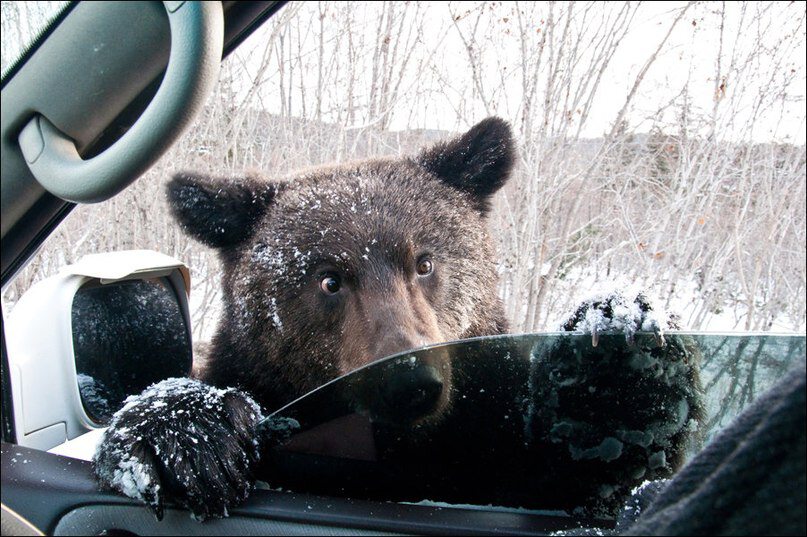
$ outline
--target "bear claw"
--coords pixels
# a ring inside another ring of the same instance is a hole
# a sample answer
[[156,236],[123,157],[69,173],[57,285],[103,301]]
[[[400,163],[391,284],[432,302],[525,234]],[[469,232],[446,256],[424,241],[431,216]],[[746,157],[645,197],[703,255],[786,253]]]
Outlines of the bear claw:
[[255,441],[257,425],[262,418],[261,409],[249,396],[235,389],[218,389],[195,380],[172,378],[150,386],[142,394],[128,398],[123,408],[115,414],[93,458],[94,469],[103,486],[144,502],[153,510],[158,519],[162,519],[164,498],[191,510],[195,519],[219,518],[227,516],[228,509],[246,499],[254,485],[253,468],[259,457],[258,446]]

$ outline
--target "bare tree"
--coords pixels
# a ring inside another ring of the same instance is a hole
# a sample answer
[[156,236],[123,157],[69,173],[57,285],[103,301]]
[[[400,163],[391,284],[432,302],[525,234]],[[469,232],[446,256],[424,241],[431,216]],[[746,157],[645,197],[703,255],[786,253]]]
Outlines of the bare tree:
[[[663,13],[650,4],[585,2],[351,3],[290,3],[224,63],[220,82],[198,122],[153,169],[125,193],[102,205],[78,207],[4,295],[4,304],[13,304],[30,285],[87,253],[128,248],[153,248],[181,258],[192,267],[194,336],[205,340],[214,330],[219,308],[219,265],[214,253],[187,239],[168,215],[162,192],[165,179],[181,168],[235,176],[252,167],[274,178],[305,166],[386,154],[403,155],[495,113],[511,121],[520,144],[518,168],[496,203],[492,221],[500,255],[500,291],[515,331],[550,330],[588,287],[616,278],[642,285],[664,297],[668,308],[681,310],[686,326],[696,330],[726,319],[745,330],[803,329],[805,322],[805,149],[804,142],[805,12],[798,5],[778,3],[689,3]],[[11,29],[25,34],[25,3],[3,2],[3,67]],[[650,16],[657,26],[637,44],[637,34]],[[783,134],[796,120],[803,134],[788,140]],[[675,64],[676,77],[664,72]]]

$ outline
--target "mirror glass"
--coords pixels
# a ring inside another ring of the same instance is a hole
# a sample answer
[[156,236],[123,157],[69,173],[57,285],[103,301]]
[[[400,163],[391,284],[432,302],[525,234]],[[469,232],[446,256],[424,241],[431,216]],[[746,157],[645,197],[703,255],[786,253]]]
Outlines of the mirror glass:
[[192,351],[188,328],[174,288],[167,277],[150,279],[128,280],[102,285],[96,281],[87,283],[76,292],[72,306],[72,338],[79,390],[85,410],[90,418],[100,424],[105,424],[122,405],[123,400],[130,395],[137,394],[151,384],[166,378],[188,376],[192,362]]

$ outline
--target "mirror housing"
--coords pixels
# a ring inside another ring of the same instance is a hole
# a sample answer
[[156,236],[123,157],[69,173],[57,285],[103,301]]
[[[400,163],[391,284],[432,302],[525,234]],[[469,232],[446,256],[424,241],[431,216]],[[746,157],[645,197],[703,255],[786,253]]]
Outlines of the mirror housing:
[[6,336],[18,444],[39,449],[49,449],[101,426],[126,396],[137,393],[153,382],[172,376],[188,376],[192,363],[189,304],[190,278],[188,268],[180,261],[154,251],[137,250],[88,255],[75,264],[63,268],[60,273],[36,284],[21,298],[7,319]]

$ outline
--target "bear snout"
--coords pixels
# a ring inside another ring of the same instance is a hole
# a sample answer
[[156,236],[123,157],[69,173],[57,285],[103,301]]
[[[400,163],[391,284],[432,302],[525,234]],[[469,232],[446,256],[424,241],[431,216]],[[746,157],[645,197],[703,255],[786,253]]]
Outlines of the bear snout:
[[346,310],[342,333],[341,354],[339,362],[341,371],[345,374],[382,358],[421,347],[445,341],[438,324],[435,312],[420,290],[411,288],[400,278],[391,278],[388,284],[374,288],[366,289],[356,292]]
[[451,406],[452,365],[451,357],[438,349],[426,356],[404,355],[363,371],[346,385],[352,403],[358,412],[368,414],[372,421],[395,427],[402,427],[410,430],[429,424],[435,424],[440,422]]
[[431,336],[426,336],[418,332],[392,328],[386,331],[378,330],[377,336],[369,345],[369,359],[372,361],[434,343],[440,342],[439,337]]
[[430,415],[439,408],[444,391],[444,380],[440,372],[432,365],[420,364],[408,371],[400,371],[390,377],[381,390],[381,396],[386,407],[393,414],[396,422],[407,422]]

